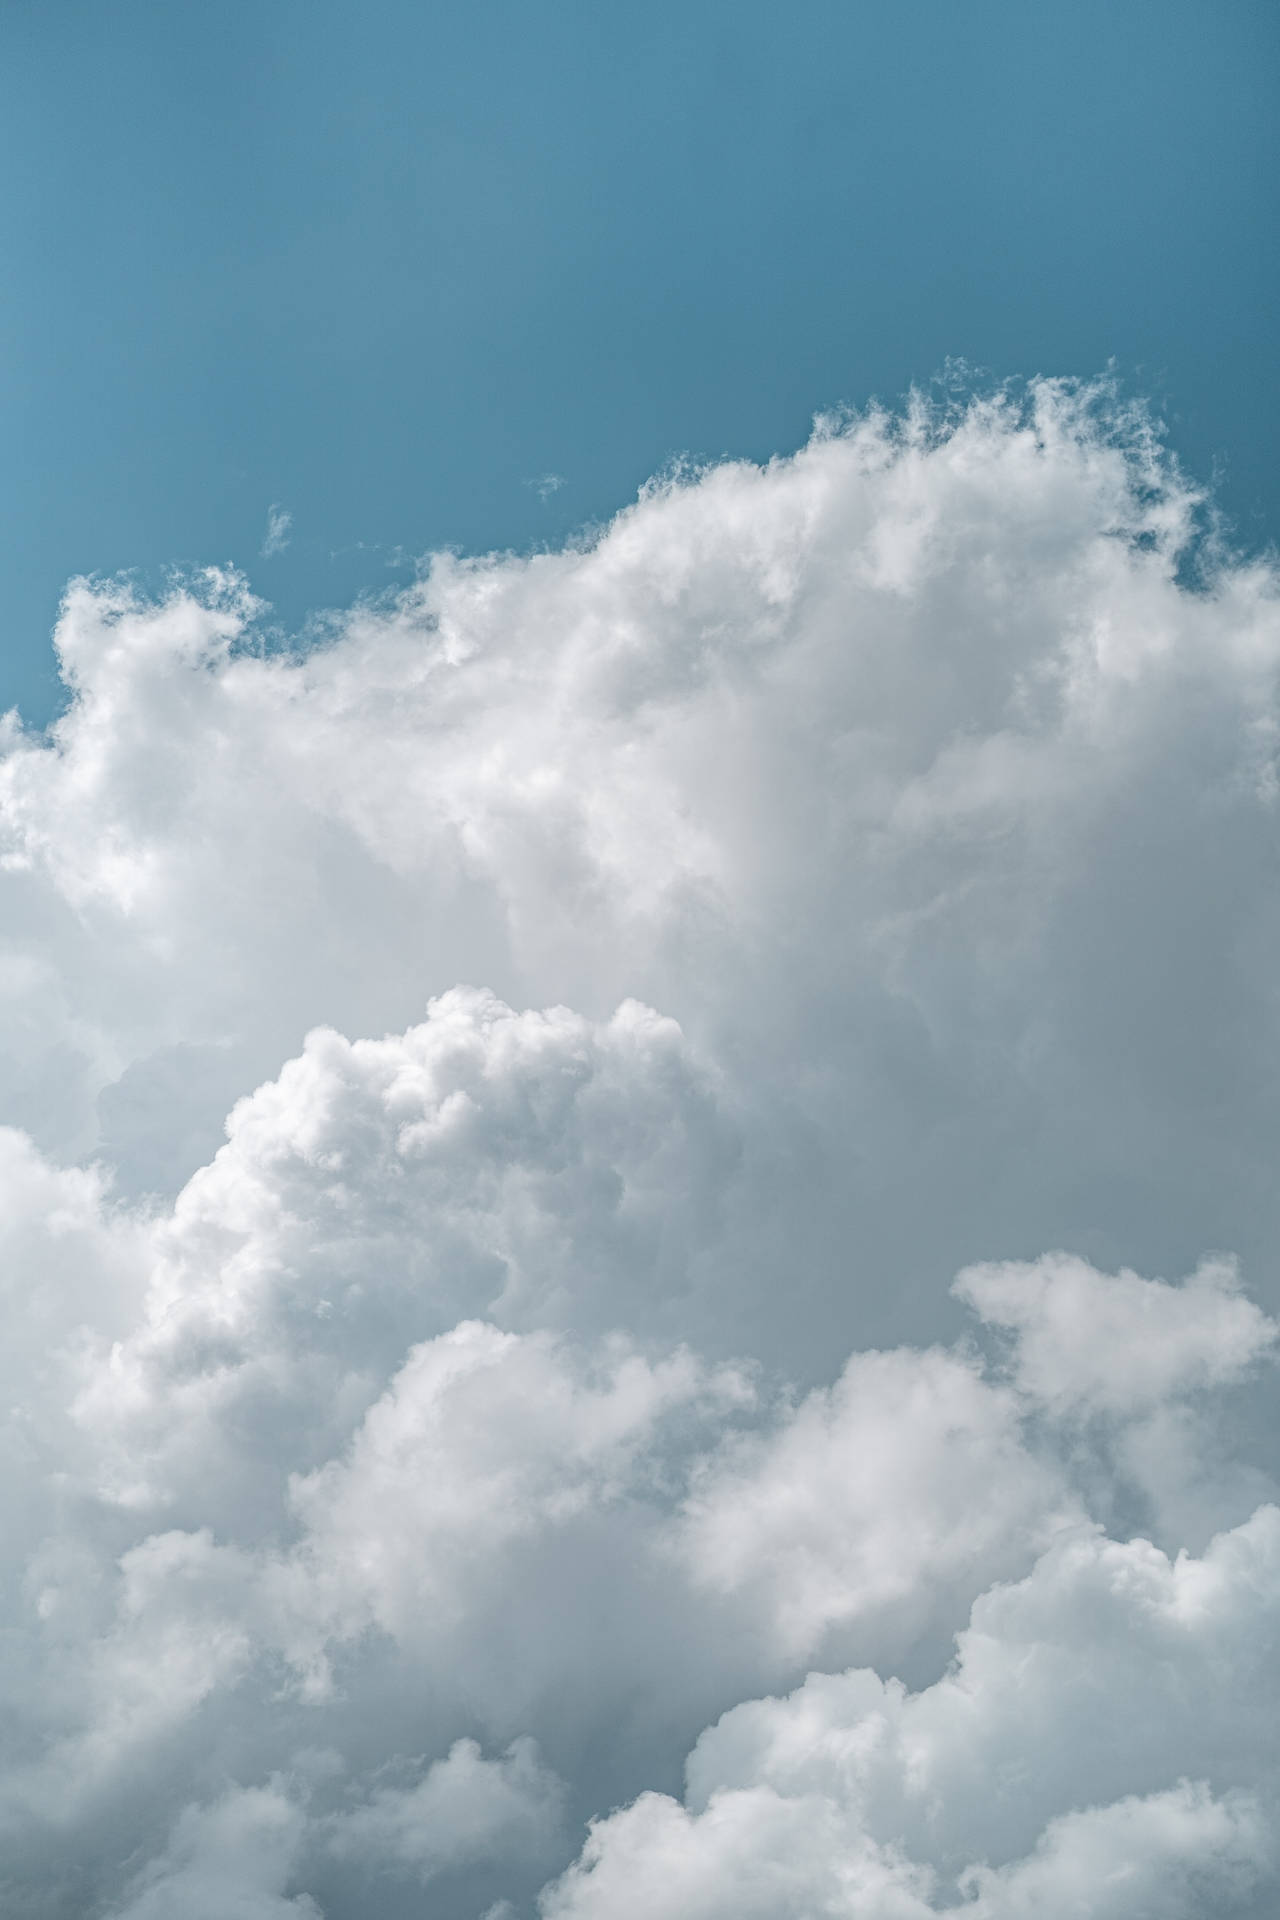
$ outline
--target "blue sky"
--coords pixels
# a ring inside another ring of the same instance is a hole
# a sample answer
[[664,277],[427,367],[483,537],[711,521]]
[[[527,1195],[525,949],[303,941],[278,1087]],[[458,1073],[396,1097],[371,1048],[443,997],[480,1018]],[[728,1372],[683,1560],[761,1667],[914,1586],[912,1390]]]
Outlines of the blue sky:
[[[48,632],[71,574],[235,561],[292,628],[310,611],[405,579],[412,556],[444,543],[472,550],[549,541],[613,511],[672,455],[766,454],[798,445],[816,408],[896,396],[958,357],[997,376],[1097,372],[1113,359],[1126,386],[1155,398],[1191,471],[1212,477],[1245,545],[1275,537],[1277,97],[1280,16],[1252,0],[1170,0],[1170,4],[867,4],[429,5],[223,0],[214,8],[10,0],[1,25],[4,631],[0,697],[42,721],[55,696]],[[288,547],[260,555],[273,502],[293,516]]]

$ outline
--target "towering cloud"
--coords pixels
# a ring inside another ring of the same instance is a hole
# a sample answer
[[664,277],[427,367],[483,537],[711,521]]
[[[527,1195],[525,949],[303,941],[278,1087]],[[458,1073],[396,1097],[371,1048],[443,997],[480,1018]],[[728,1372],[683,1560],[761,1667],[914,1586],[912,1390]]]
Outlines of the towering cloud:
[[75,583],[57,631],[70,705],[47,737],[9,720],[0,767],[0,1235],[3,1239],[0,1904],[23,1920],[450,1916],[571,1920],[1068,1915],[1266,1915],[1280,1894],[1274,1614],[1280,1583],[1274,1422],[1277,1022],[1272,974],[1280,610],[1275,573],[1199,532],[1200,504],[1137,416],[1099,392],[1043,382],[1025,397],[824,424],[794,458],[664,480],[590,541],[536,556],[436,557],[409,593],[341,615],[307,648],[285,648],[242,580],[210,573],[148,603],[120,584]]

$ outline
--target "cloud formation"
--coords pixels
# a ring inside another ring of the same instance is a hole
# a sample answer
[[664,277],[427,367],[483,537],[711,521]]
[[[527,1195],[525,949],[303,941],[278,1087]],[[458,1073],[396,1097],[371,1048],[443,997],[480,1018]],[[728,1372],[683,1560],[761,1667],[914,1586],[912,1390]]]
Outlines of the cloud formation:
[[593,1920],[854,1916],[1270,1913],[1279,1891],[1274,1613],[1280,1567],[1273,1409],[1276,1053],[1273,857],[1280,612],[1273,569],[1196,539],[1198,502],[1143,424],[1101,392],[1042,382],[1026,397],[823,424],[797,456],[668,478],[590,540],[536,556],[440,557],[393,605],[356,608],[305,653],[267,649],[247,584],[213,572],[150,604],[115,583],[73,583],[57,635],[71,705],[47,736],[8,718],[0,767],[0,1237],[3,1241],[0,1904],[14,1915],[356,1920],[364,1914]]
[[556,1919],[603,1916],[858,1915],[917,1920],[958,1905],[979,1916],[1168,1913],[1241,1912],[1276,1868],[1276,1755],[1268,1672],[1280,1593],[1280,1509],[1265,1507],[1243,1526],[1216,1539],[1202,1560],[1169,1559],[1141,1539],[1122,1545],[1083,1528],[1046,1554],[1023,1581],[990,1592],[977,1602],[950,1672],[914,1695],[866,1670],[812,1676],[793,1695],[739,1705],[704,1735],[689,1758],[686,1801],[650,1794],[594,1826],[581,1859],[547,1896],[543,1911]]

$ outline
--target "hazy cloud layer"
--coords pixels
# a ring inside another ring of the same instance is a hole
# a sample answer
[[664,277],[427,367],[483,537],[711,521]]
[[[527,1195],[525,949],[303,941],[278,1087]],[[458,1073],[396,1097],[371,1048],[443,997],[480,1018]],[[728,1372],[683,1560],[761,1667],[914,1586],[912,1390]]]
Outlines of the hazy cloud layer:
[[367,1914],[578,1920],[1070,1915],[1265,1915],[1280,1896],[1275,1612],[1280,1579],[1274,1412],[1277,1050],[1274,861],[1280,603],[1273,571],[1193,540],[1197,504],[1142,425],[1099,394],[1048,385],[955,415],[827,423],[795,458],[664,481],[589,543],[536,557],[442,558],[397,602],[353,610],[305,654],[271,649],[245,583],[214,573],[151,605],[116,584],[75,584],[58,630],[71,707],[47,738],[9,722],[0,769],[0,1285],[4,1290],[0,1696],[0,1905],[31,1920],[354,1920]]

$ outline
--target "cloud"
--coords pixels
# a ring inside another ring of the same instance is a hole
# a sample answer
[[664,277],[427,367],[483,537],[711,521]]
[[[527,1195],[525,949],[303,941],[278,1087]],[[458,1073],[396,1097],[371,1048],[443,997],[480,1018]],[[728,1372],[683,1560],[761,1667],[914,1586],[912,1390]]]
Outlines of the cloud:
[[591,540],[531,556],[438,557],[394,603],[353,608],[307,651],[263,648],[245,583],[215,570],[150,603],[122,584],[73,582],[57,630],[69,708],[46,736],[7,720],[0,763],[0,1480],[6,1509],[0,1560],[0,1904],[25,1920],[187,1913],[285,1920],[475,1916],[779,1915],[1264,1914],[1275,1906],[1276,1425],[1266,1390],[1276,1346],[1274,759],[1280,598],[1273,569],[1196,542],[1197,496],[1107,392],[1042,382],[1023,397],[825,424],[795,457],[667,477]]
[[1065,1488],[1025,1447],[1014,1402],[961,1353],[906,1350],[854,1354],[833,1387],[815,1389],[772,1431],[733,1437],[700,1468],[687,1508],[685,1544],[697,1580],[716,1591],[750,1595],[769,1617],[773,1633],[793,1657],[811,1659],[836,1627],[852,1624],[882,1652],[903,1656],[943,1607],[953,1618],[963,1594],[1026,1558],[1030,1542],[1045,1540],[1070,1517]]
[[[1196,591],[1177,572],[1194,505],[1190,492],[1069,390],[1042,387],[1031,411],[977,405],[947,432],[872,417],[763,469],[734,464],[652,489],[589,546],[523,558],[441,559],[390,610],[356,609],[326,646],[300,656],[253,652],[253,603],[221,575],[155,606],[115,589],[71,589],[58,640],[76,696],[54,740],[14,738],[0,780],[13,985],[1,1031],[12,1120],[61,1158],[107,1157],[128,1192],[175,1186],[214,1152],[232,1098],[274,1075],[316,1025],[362,1037],[406,1029],[459,980],[488,986],[512,1007],[567,1005],[603,1020],[628,996],[671,1016],[751,1110],[741,1193],[688,1335],[733,1347],[784,1341],[787,1365],[817,1376],[834,1315],[839,1344],[931,1336],[937,1293],[964,1264],[1061,1245],[1142,1273],[1188,1271],[1206,1247],[1229,1247],[1258,1278],[1280,1222],[1263,1146],[1276,1119],[1268,957],[1275,937],[1268,860],[1278,606],[1268,569],[1222,561]],[[776,1313],[782,1265],[813,1289],[814,1312]],[[876,1284],[843,1284],[851,1248]]]
[[460,1740],[410,1788],[378,1787],[366,1804],[332,1817],[328,1829],[328,1845],[337,1856],[369,1861],[380,1867],[403,1866],[424,1882],[451,1868],[523,1853],[543,1863],[558,1836],[562,1813],[563,1787],[541,1764],[533,1741],[518,1739],[498,1759],[486,1760],[475,1740]]
[[953,1288],[987,1323],[1017,1333],[1013,1375],[1019,1389],[1054,1413],[1135,1411],[1179,1392],[1236,1379],[1275,1342],[1276,1327],[1243,1292],[1235,1263],[1225,1260],[1207,1261],[1177,1290],[1129,1272],[1103,1277],[1078,1258],[1048,1255],[1033,1265],[1013,1262],[972,1267],[959,1276]]
[[738,1706],[705,1734],[689,1759],[686,1801],[651,1794],[595,1824],[581,1859],[543,1899],[546,1920],[627,1920],[631,1914],[714,1920],[719,1916],[828,1913],[912,1920],[964,1905],[985,1920],[1007,1915],[1247,1912],[1262,1880],[1274,1885],[1277,1777],[1266,1667],[1276,1605],[1280,1510],[1265,1507],[1241,1529],[1216,1539],[1203,1560],[1169,1560],[1141,1539],[1122,1545],[1081,1530],[1050,1550],[1025,1579],[981,1598],[959,1640],[955,1669],[918,1694],[867,1671],[812,1676],[796,1694]]
[[[891,1672],[904,1657],[937,1661],[937,1639],[973,1605],[971,1672],[1007,1580],[1042,1558],[1025,1591],[1031,1614],[1055,1567],[1057,1619],[1083,1622],[1078,1659],[1104,1654],[1087,1594],[1168,1587],[1166,1555],[1104,1541],[1087,1516],[1099,1468],[1041,1427],[1041,1412],[967,1346],[853,1355],[835,1384],[795,1399],[752,1372],[709,1366],[684,1349],[648,1358],[621,1334],[594,1341],[466,1321],[409,1349],[369,1358],[364,1391],[354,1395],[298,1332],[273,1345],[273,1307],[240,1320],[243,1248],[225,1226],[201,1221],[223,1259],[223,1339],[202,1319],[194,1337],[172,1310],[189,1297],[165,1266],[185,1195],[142,1243],[162,1275],[175,1343],[138,1404],[119,1341],[109,1353],[81,1343],[65,1358],[72,1377],[100,1382],[74,1409],[82,1474],[116,1462],[105,1483],[70,1484],[72,1524],[29,1557],[23,1667],[44,1705],[43,1738],[8,1768],[0,1814],[38,1882],[48,1853],[41,1828],[88,1835],[142,1797],[145,1825],[202,1833],[204,1753],[237,1752],[245,1789],[286,1769],[303,1730],[356,1767],[309,1789],[286,1896],[368,1898],[368,1874],[472,1885],[481,1870],[530,1893],[580,1820],[636,1790],[676,1739],[741,1698],[753,1679],[776,1684],[851,1649]],[[1093,1295],[1140,1284],[1048,1263],[1021,1276],[1026,1310],[1071,1322]],[[1201,1568],[1179,1559],[1170,1619],[1225,1591],[1265,1589],[1264,1577],[1216,1547]],[[930,1856],[904,1866],[874,1831],[852,1886],[932,1886]],[[1266,1625],[1227,1608],[1214,1671],[1244,1672]],[[1163,1351],[1177,1340],[1187,1286],[1155,1286],[1145,1301],[1145,1333]],[[260,1155],[240,1196],[248,1218],[272,1218],[262,1187],[269,1168],[300,1211],[287,1156]],[[1068,1718],[1052,1689],[1036,1723],[1027,1693],[999,1709],[1038,1749]],[[1140,1733],[1114,1758],[1118,1787],[1144,1798],[1141,1753],[1162,1764],[1176,1748]],[[171,1838],[160,1843],[142,1888],[188,1886],[198,1856]],[[554,1127],[562,1057],[536,1023],[539,1126]],[[332,1088],[324,1132],[306,1135],[311,1152],[350,1173],[332,1142],[361,1136],[362,1090],[342,1134]],[[1047,1820],[1025,1842],[1057,1859],[1054,1818],[1078,1810],[1069,1779],[1046,1789]],[[1110,1406],[1119,1429],[1150,1417],[1151,1396],[1140,1377],[1129,1405]],[[1197,1375],[1164,1373],[1165,1410],[1202,1389]],[[728,1898],[737,1884],[715,1854],[706,1870],[707,1900]],[[320,1401],[323,1465],[307,1466],[317,1440],[291,1413]],[[454,1145],[461,1164],[485,1165],[482,1128]],[[772,1820],[785,1880],[793,1809]],[[375,1282],[386,1236],[372,1236],[362,1270]],[[469,1020],[458,1029],[475,1065],[486,1060]],[[937,1793],[963,1802],[956,1759]],[[1270,1540],[1266,1508],[1239,1541]],[[284,1900],[286,1884],[272,1866],[261,1896]],[[1257,1772],[1243,1748],[1229,1794]],[[1275,1328],[1259,1316],[1250,1349],[1263,1349]],[[585,1756],[603,1741],[611,1757],[584,1775]],[[258,1358],[250,1391],[240,1377],[244,1350]],[[1165,1647],[1161,1672],[1191,1659]],[[410,1766],[424,1736],[443,1744]],[[1244,1676],[1265,1703],[1265,1675]],[[481,1001],[504,1026],[519,1018]]]
[[293,519],[291,512],[274,503],[268,510],[266,531],[260,551],[260,558],[274,558],[289,546]]
[[284,1892],[298,1847],[304,1816],[277,1784],[265,1788],[233,1789],[211,1806],[187,1808],[177,1822],[166,1852],[148,1867],[124,1906],[115,1910],[121,1920],[162,1920],[178,1911],[194,1920],[317,1920],[320,1911],[306,1894],[288,1898]]

